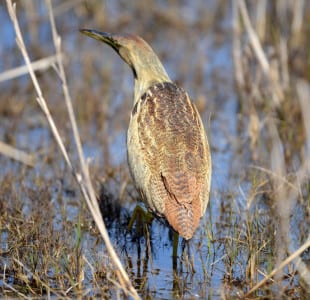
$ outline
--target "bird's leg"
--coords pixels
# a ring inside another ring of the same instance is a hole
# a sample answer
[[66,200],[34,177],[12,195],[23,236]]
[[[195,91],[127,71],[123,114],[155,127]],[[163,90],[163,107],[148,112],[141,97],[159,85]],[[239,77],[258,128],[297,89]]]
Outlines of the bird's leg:
[[137,205],[134,210],[133,212],[127,228],[129,229],[127,230],[132,230],[133,225],[136,220],[137,224],[137,228],[142,228],[140,227],[144,224],[148,225],[151,224],[154,218],[153,214],[151,212],[147,211],[146,211],[139,205]]
[[196,271],[194,265],[194,258],[191,254],[191,252],[190,241],[184,239],[182,242],[182,259],[184,262],[187,269],[187,272],[196,273]]
[[176,270],[177,266],[177,260],[178,244],[179,234],[175,231],[173,231],[173,251],[172,258],[173,270]]

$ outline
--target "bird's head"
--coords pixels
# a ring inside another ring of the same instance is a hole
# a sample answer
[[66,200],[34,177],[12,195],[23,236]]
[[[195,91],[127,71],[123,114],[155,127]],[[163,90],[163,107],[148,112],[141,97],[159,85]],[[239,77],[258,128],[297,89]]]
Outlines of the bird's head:
[[96,30],[85,29],[81,29],[80,32],[88,36],[110,45],[131,68],[133,72],[135,79],[142,81],[153,81],[155,82],[170,81],[170,80],[165,70],[157,56],[152,49],[141,37],[134,35],[120,35],[103,32],[100,32]]

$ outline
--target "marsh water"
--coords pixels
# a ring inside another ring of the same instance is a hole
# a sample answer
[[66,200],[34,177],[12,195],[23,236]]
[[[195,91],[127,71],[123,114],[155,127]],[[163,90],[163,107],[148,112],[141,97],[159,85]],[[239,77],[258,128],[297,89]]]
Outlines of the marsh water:
[[[58,31],[61,36],[69,88],[77,118],[85,156],[90,158],[90,169],[104,219],[112,241],[135,287],[143,299],[210,299],[241,296],[240,291],[246,291],[251,272],[249,260],[253,258],[251,251],[252,243],[260,244],[262,251],[255,254],[255,260],[262,271],[257,280],[272,268],[273,232],[271,208],[266,198],[248,203],[256,186],[252,157],[250,152],[248,130],[235,87],[232,54],[232,8],[228,2],[207,0],[191,2],[156,1],[151,9],[141,1],[52,1]],[[70,261],[78,256],[83,258],[82,294],[86,296],[117,297],[117,293],[108,291],[110,282],[107,275],[103,275],[106,287],[106,296],[100,289],[99,273],[108,274],[110,264],[104,244],[89,214],[78,187],[59,153],[44,117],[35,101],[35,94],[28,74],[0,83],[0,140],[35,156],[37,161],[33,168],[0,154],[1,208],[3,215],[1,219],[0,273],[5,274],[0,281],[1,294],[11,295],[4,283],[11,285],[22,293],[33,295],[31,290],[20,288],[25,284],[10,271],[17,259],[32,271],[25,272],[29,279],[44,270],[48,274],[43,276],[55,290],[68,289],[74,285]],[[133,98],[133,77],[129,68],[109,47],[79,34],[79,28],[90,28],[114,32],[128,32],[140,35],[149,42],[162,61],[172,79],[186,89],[199,109],[209,138],[212,156],[212,189],[208,208],[193,239],[189,243],[179,240],[177,264],[173,266],[172,253],[172,235],[167,224],[155,218],[146,234],[138,235],[136,226],[129,232],[126,226],[137,203],[142,204],[129,175],[126,154],[126,134]],[[45,1],[18,1],[17,11],[31,59],[36,60],[55,54]],[[53,67],[37,72],[46,100],[76,165],[77,157],[59,81]],[[24,64],[14,41],[14,32],[4,3],[0,3],[0,73]],[[46,252],[62,263],[58,268],[49,262],[44,264]],[[46,239],[55,243],[55,249],[41,250],[40,243],[47,245]],[[31,231],[36,231],[30,236],[19,232],[23,229]],[[76,290],[72,288],[65,297],[74,297]],[[294,280],[287,279],[287,285],[295,286]],[[12,236],[11,226],[16,227],[16,235]],[[61,282],[59,273],[67,278]],[[37,293],[44,297],[46,290]]]

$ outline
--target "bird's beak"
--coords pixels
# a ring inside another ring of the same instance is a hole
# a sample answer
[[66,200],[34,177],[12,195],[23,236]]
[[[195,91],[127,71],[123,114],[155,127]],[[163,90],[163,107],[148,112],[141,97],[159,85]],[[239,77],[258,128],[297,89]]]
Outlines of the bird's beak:
[[112,34],[105,32],[101,32],[96,30],[88,29],[80,29],[80,32],[88,36],[105,43],[111,46],[115,51],[119,52],[119,50],[121,46],[117,40],[117,39],[114,38]]

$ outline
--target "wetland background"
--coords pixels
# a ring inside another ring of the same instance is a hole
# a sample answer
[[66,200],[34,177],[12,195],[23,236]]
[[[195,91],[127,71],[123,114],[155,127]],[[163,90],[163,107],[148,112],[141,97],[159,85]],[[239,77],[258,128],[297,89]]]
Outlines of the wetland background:
[[[308,247],[252,293],[247,293],[297,249],[309,242],[310,96],[310,9],[308,1],[241,1],[155,1],[151,4],[145,1],[52,0],[52,4],[57,30],[60,36],[65,72],[85,155],[90,158],[89,169],[104,220],[114,247],[133,285],[142,299],[239,299],[309,299],[310,280]],[[84,200],[81,191],[54,140],[45,117],[35,100],[37,96],[27,70],[13,69],[25,64],[15,41],[15,33],[3,0],[0,4],[0,147],[0,293],[1,297],[46,298],[69,298],[84,297],[123,298],[124,294],[117,281],[118,277],[104,243]],[[172,79],[187,90],[201,113],[210,141],[213,164],[212,188],[209,206],[197,232],[182,256],[182,242],[179,247],[179,258],[174,269],[172,262],[172,242],[168,227],[159,220],[153,222],[145,237],[135,230],[128,232],[127,225],[139,197],[132,184],[126,161],[126,134],[133,98],[133,78],[130,69],[109,47],[79,34],[79,28],[91,28],[109,32],[127,32],[139,35],[149,42],[162,61]],[[74,167],[78,168],[79,160],[64,99],[63,90],[56,63],[47,0],[16,1],[16,11],[31,61],[38,61],[36,74],[49,108],[70,155]]]

